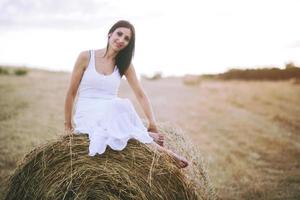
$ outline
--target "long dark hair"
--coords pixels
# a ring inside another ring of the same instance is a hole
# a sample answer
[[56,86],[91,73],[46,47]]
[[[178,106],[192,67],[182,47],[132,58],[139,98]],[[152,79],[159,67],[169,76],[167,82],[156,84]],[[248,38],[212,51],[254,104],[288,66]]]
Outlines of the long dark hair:
[[[117,66],[118,67],[120,76],[122,77],[128,68],[132,60],[133,54],[134,56],[135,42],[135,29],[133,25],[128,21],[124,20],[119,20],[121,21],[116,22],[110,29],[108,33],[109,34],[113,33],[117,28],[122,27],[130,29],[131,33],[131,38],[127,46],[123,49],[117,54],[115,63]],[[106,54],[108,49],[109,43],[107,43],[106,51],[105,54]]]

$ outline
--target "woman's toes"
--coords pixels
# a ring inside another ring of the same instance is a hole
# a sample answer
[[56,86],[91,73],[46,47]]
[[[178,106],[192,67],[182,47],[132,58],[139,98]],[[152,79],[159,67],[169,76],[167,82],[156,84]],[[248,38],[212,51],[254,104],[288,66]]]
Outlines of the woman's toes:
[[161,146],[163,146],[163,142],[161,141],[157,141],[157,143]]
[[183,168],[184,168],[188,166],[189,164],[189,162],[185,160],[181,162],[183,163],[182,169]]
[[184,168],[188,166],[189,164],[189,163],[185,158],[181,157],[179,157],[180,161],[180,164],[181,168]]

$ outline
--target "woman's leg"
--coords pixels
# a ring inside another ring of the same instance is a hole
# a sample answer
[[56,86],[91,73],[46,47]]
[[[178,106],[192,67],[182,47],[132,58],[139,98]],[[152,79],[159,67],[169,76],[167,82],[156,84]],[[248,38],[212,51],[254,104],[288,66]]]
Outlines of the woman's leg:
[[153,145],[154,147],[155,148],[160,151],[163,152],[167,153],[169,155],[175,159],[178,167],[180,168],[184,168],[188,166],[189,164],[189,163],[184,157],[180,156],[168,149],[165,149],[167,148],[161,146],[154,142],[153,142],[149,145]]

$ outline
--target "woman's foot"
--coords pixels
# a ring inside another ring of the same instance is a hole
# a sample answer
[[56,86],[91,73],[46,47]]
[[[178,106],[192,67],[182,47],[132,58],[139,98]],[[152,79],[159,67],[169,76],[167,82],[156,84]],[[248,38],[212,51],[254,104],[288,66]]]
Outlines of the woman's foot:
[[153,138],[154,142],[155,142],[159,145],[163,147],[164,145],[164,135],[160,133],[149,132],[149,135]]
[[172,157],[175,161],[176,162],[176,166],[180,168],[184,168],[188,166],[189,164],[189,162],[183,157],[178,155],[170,150],[158,145],[159,144],[153,143],[151,143],[155,146],[156,146],[158,150],[166,153]]
[[173,152],[169,150],[169,155],[170,155],[175,159],[176,163],[176,165],[180,168],[184,168],[188,166],[189,164],[189,162],[184,157],[180,156]]

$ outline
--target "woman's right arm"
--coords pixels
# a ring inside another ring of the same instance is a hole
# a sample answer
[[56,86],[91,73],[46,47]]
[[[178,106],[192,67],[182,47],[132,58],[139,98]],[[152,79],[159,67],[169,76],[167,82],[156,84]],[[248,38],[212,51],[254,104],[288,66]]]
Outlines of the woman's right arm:
[[84,51],[79,54],[79,55],[75,63],[72,73],[71,78],[67,92],[65,100],[65,105],[64,110],[65,116],[65,120],[64,124],[65,130],[69,134],[72,130],[73,132],[72,123],[72,112],[74,100],[76,96],[78,88],[84,72],[88,64],[89,58],[89,53],[88,51]]

